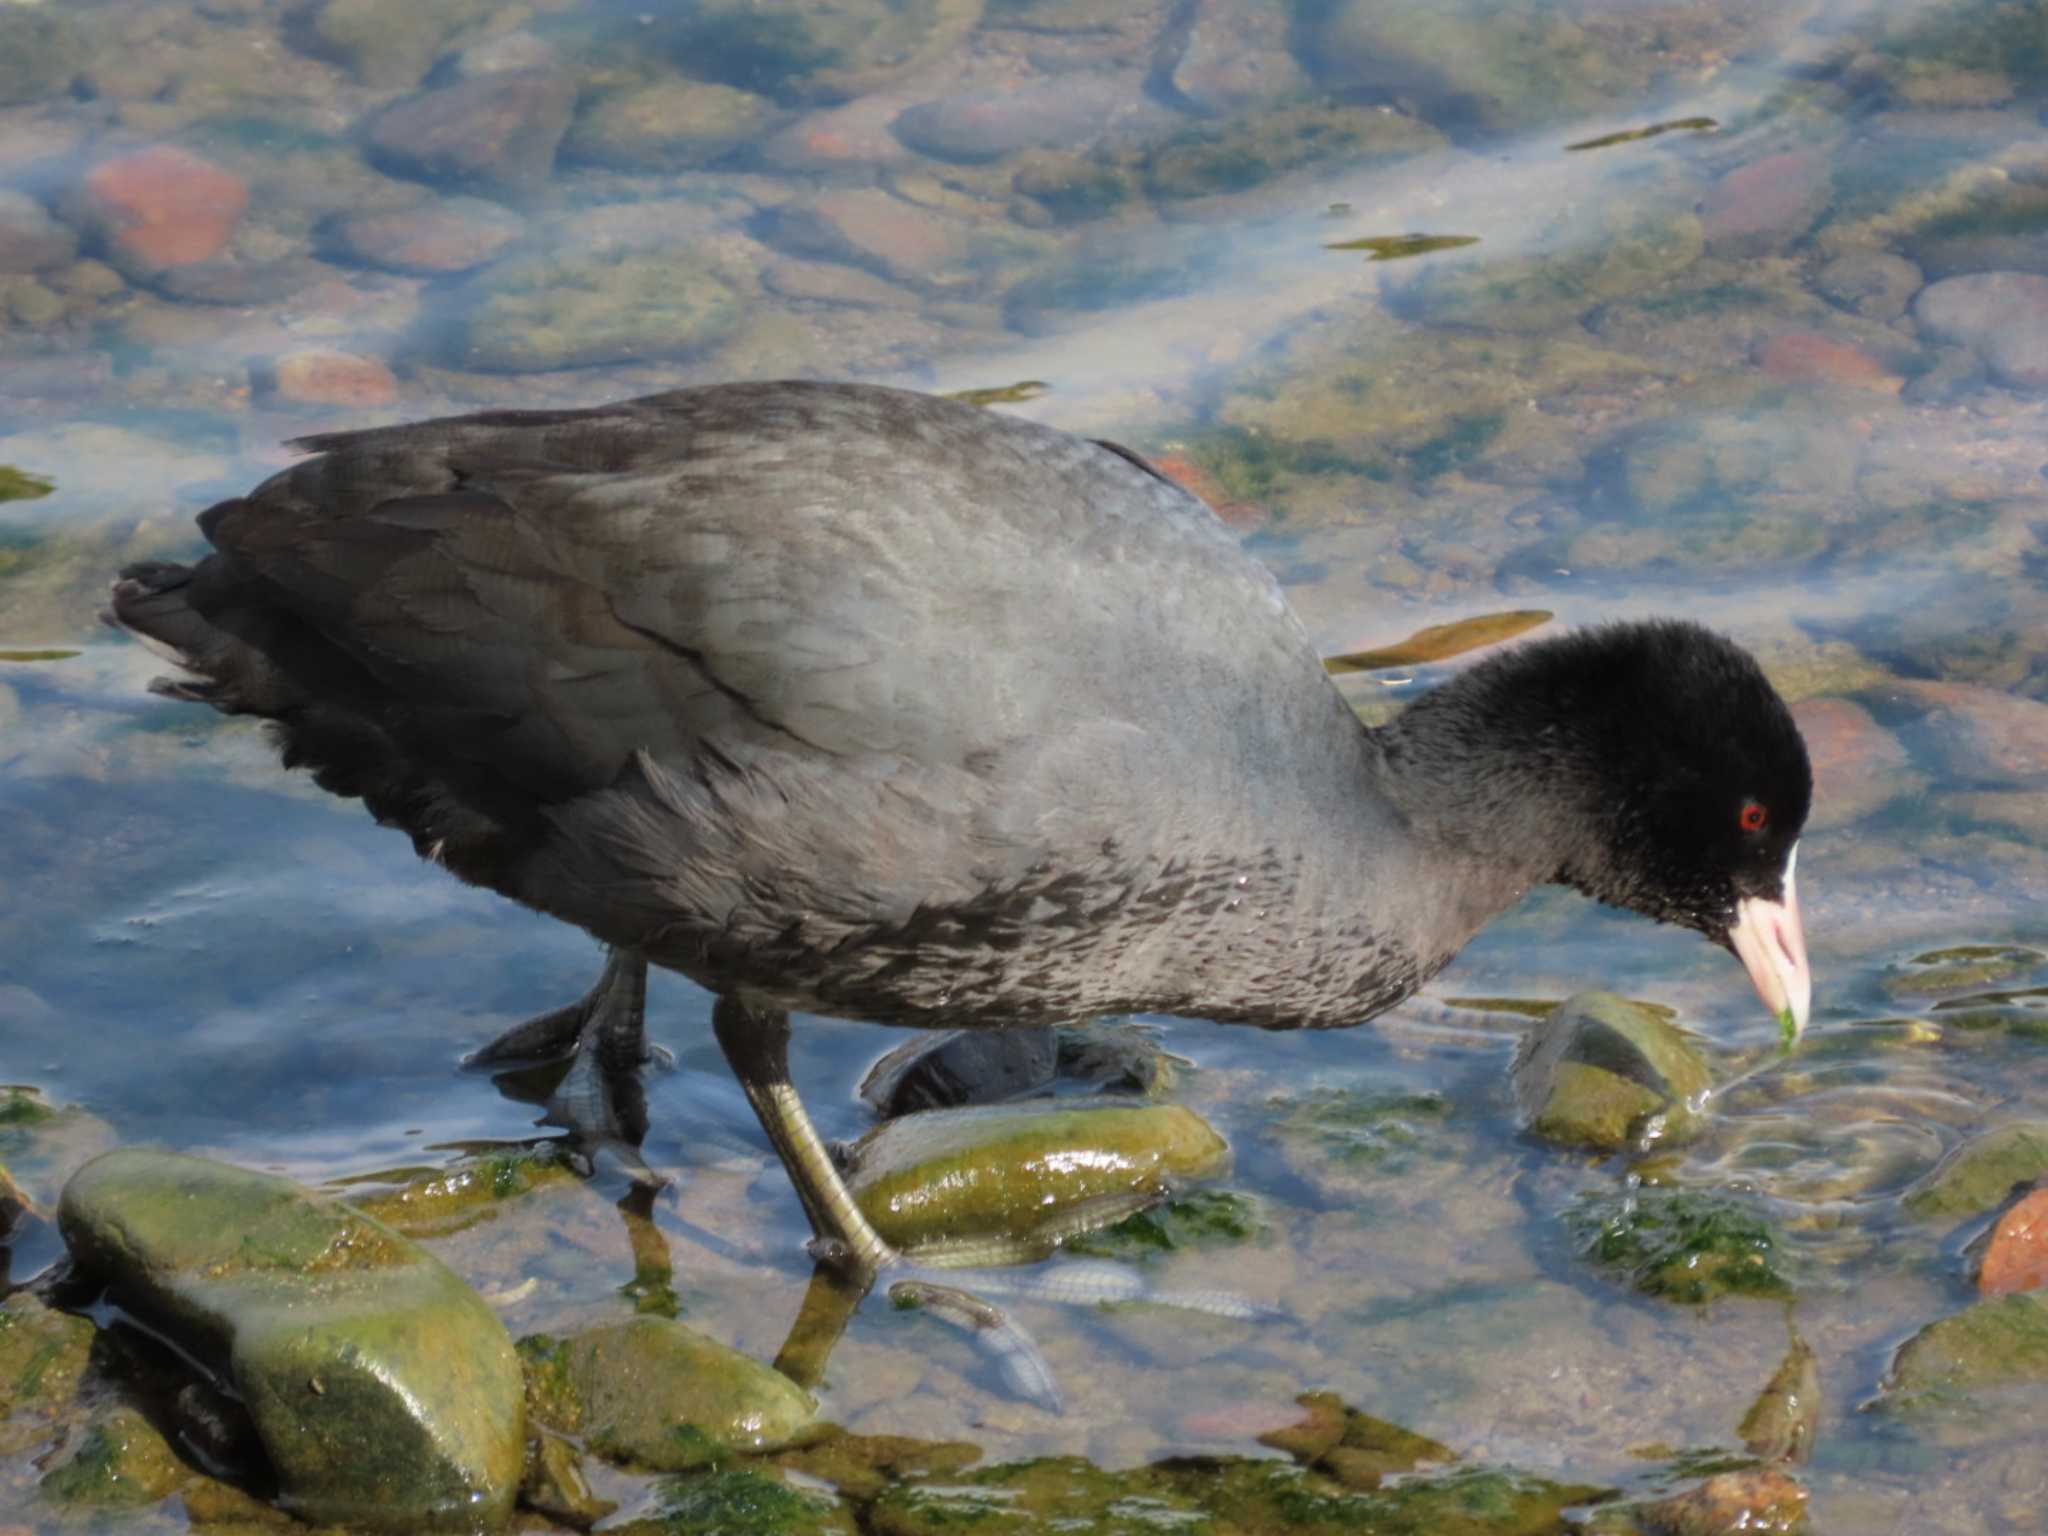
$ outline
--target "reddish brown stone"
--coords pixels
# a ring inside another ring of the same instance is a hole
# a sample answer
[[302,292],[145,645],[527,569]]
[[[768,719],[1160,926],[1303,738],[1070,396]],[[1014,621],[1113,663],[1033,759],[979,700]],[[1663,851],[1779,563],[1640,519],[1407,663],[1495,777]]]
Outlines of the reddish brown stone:
[[1736,1533],[1788,1533],[1802,1526],[1808,1491],[1788,1474],[1774,1468],[1758,1467],[1715,1475],[1678,1494],[1643,1507],[1644,1525],[1663,1536],[1732,1536]]
[[124,264],[152,271],[209,260],[221,254],[248,204],[248,189],[240,178],[186,150],[160,144],[103,163],[86,178],[84,197],[87,216],[102,234],[114,256]]
[[1954,778],[1978,781],[2000,778],[2025,782],[2048,775],[2048,705],[2022,696],[1972,684],[1939,682],[1897,684],[1897,690],[1929,710],[1929,738],[1943,757],[1946,770]]
[[397,398],[397,384],[390,370],[378,359],[333,350],[309,349],[282,355],[270,366],[270,391],[278,398],[302,404],[356,407],[371,407],[392,404]]
[[1768,338],[1758,350],[1757,361],[1767,374],[1780,379],[1840,384],[1895,395],[1903,388],[1903,378],[1890,372],[1879,360],[1855,346],[1810,333],[1787,333]]
[[466,271],[491,261],[524,231],[524,222],[517,214],[494,203],[472,198],[458,198],[408,209],[353,215],[331,226],[329,237],[337,254],[365,264],[407,273],[436,274]]
[[1708,247],[1717,254],[1757,254],[1778,248],[1805,233],[1825,207],[1829,191],[1827,161],[1815,151],[1796,151],[1770,156],[1730,171],[1710,190],[1700,210]]
[[1846,699],[1821,697],[1801,700],[1791,710],[1806,743],[1814,777],[1813,827],[1821,828],[1845,825],[1862,818],[1897,796],[1919,787],[1920,780],[1910,773],[1907,750],[1862,707]]
[[2004,1213],[1991,1233],[1978,1273],[1979,1292],[1988,1297],[2033,1290],[2048,1285],[2048,1185],[2031,1191]]

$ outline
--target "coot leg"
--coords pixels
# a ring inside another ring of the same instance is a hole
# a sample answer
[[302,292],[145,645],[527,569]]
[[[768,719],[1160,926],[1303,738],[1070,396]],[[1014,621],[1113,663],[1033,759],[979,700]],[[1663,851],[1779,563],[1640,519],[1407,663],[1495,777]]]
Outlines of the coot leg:
[[753,1008],[733,996],[720,997],[712,1015],[716,1037],[770,1141],[783,1162],[816,1234],[813,1249],[820,1261],[833,1263],[867,1278],[898,1261],[898,1254],[879,1236],[860,1211],[789,1079],[787,1062],[788,1016],[785,1010]]
[[589,1024],[615,1038],[614,1053],[623,1054],[629,1045],[638,1057],[645,1060],[644,1019],[647,961],[637,950],[610,950],[604,971],[592,988],[576,1002],[518,1024],[464,1059],[464,1066],[489,1070],[533,1065],[565,1058],[576,1052]]
[[613,950],[597,983],[580,1001],[517,1026],[466,1059],[467,1067],[493,1069],[543,1062],[570,1055],[569,1068],[545,1100],[546,1122],[569,1130],[587,1155],[608,1147],[637,1181],[659,1183],[637,1152],[647,1130],[648,1116],[640,1071],[649,1060],[644,1021],[647,962],[637,950]]

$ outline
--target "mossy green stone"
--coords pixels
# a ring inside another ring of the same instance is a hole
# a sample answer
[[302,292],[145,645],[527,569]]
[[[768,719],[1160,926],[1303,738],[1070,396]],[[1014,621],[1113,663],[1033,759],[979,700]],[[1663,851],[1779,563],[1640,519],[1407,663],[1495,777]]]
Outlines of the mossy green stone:
[[1952,1394],[2019,1381],[2048,1381],[2048,1292],[2032,1291],[1980,1302],[1928,1325],[1900,1348],[1885,1384],[1887,1397],[1896,1400],[1919,1394]]
[[561,147],[566,159],[628,170],[679,170],[706,164],[760,135],[776,108],[763,96],[716,83],[668,79],[602,95],[583,107]]
[[500,1321],[473,1291],[436,1259],[381,1224],[287,1180],[197,1158],[129,1148],[97,1158],[71,1179],[60,1202],[59,1225],[80,1268],[105,1280],[115,1298],[205,1363],[230,1373],[278,1475],[281,1504],[310,1520],[406,1529],[494,1524],[507,1514],[521,1477],[525,1437],[519,1364]]
[[563,1161],[544,1152],[518,1149],[470,1158],[444,1169],[410,1168],[338,1182],[329,1188],[354,1209],[408,1237],[438,1236],[460,1231],[488,1217],[497,1204],[548,1186],[574,1184],[575,1176]]
[[1140,1263],[1186,1249],[1262,1242],[1271,1235],[1255,1198],[1226,1189],[1201,1189],[1161,1203],[1107,1227],[1068,1239],[1063,1245],[1066,1252]]
[[855,1145],[850,1185],[864,1213],[887,1242],[904,1247],[945,1240],[1024,1234],[1074,1205],[1114,1193],[1161,1193],[1180,1181],[1207,1178],[1224,1169],[1228,1145],[1200,1116],[1180,1105],[1075,1109],[1055,1104],[931,1111],[900,1117],[876,1128]]
[[1904,1210],[1922,1220],[1955,1219],[1991,1211],[2007,1198],[2015,1185],[2030,1182],[2048,1173],[2048,1121],[2024,1121],[1999,1127],[1958,1147],[1904,1198]]
[[161,1434],[138,1410],[122,1404],[96,1417],[83,1434],[73,1454],[46,1473],[39,1485],[44,1498],[60,1504],[118,1508],[153,1504],[175,1492],[195,1474],[178,1457]]
[[1778,1260],[1782,1243],[1766,1218],[1750,1203],[1715,1190],[1644,1188],[1584,1197],[1566,1213],[1567,1223],[1580,1238],[1586,1255],[1601,1265],[1621,1271],[1638,1292],[1697,1305],[1727,1295],[1782,1297],[1792,1292]]
[[1170,200],[1243,192],[1285,173],[1316,162],[1341,160],[1347,167],[1357,168],[1444,147],[1447,141],[1438,131],[1416,118],[1376,107],[1316,102],[1265,108],[1216,124],[1200,124],[1182,131],[1153,150],[1145,162],[1146,185],[1155,197]]
[[536,1335],[520,1340],[518,1350],[526,1366],[529,1410],[537,1424],[581,1438],[589,1448],[607,1458],[654,1471],[683,1471],[724,1460],[731,1452],[772,1450],[787,1446],[810,1428],[816,1408],[810,1396],[778,1372],[676,1320],[644,1315],[565,1338]]
[[837,1536],[852,1536],[857,1529],[850,1510],[834,1498],[790,1486],[774,1469],[755,1466],[730,1466],[666,1480],[660,1492],[661,1514],[648,1536]]
[[701,351],[732,335],[743,315],[738,297],[720,277],[673,252],[606,251],[553,256],[499,264],[467,288],[442,352],[450,366],[505,372],[535,371],[681,357]]
[[30,473],[9,465],[0,465],[0,503],[18,500],[32,500],[48,496],[54,489],[54,483],[46,477]]
[[11,1448],[13,1438],[5,1423],[17,1415],[34,1414],[41,1422],[73,1402],[88,1364],[95,1331],[90,1321],[54,1310],[28,1291],[19,1291],[0,1303],[0,1452]]
[[1654,1130],[1660,1140],[1681,1141],[1698,1132],[1701,1116],[1698,1107],[1713,1082],[1706,1063],[1684,1031],[1658,1012],[1608,992],[1580,992],[1530,1028],[1513,1068],[1514,1091],[1525,1128],[1550,1141],[1605,1151],[1619,1150]]

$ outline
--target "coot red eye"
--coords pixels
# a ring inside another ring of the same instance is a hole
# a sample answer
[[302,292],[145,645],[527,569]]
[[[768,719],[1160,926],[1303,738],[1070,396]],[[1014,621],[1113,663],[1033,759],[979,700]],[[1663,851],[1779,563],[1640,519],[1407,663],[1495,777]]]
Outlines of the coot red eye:
[[1757,832],[1764,828],[1768,820],[1767,810],[1761,803],[1752,800],[1744,803],[1739,816],[1739,823],[1746,832]]

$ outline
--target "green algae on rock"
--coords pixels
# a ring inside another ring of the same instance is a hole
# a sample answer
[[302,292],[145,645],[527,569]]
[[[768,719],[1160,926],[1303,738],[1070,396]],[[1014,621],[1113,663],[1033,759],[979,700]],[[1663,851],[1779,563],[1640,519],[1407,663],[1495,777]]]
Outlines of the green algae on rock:
[[2021,1121],[1994,1128],[1957,1147],[1907,1193],[1902,1202],[1905,1212],[1922,1220],[1959,1219],[1991,1211],[2005,1201],[2015,1187],[2048,1174],[2048,1121]]
[[103,1280],[114,1297],[203,1363],[226,1371],[246,1405],[279,1480],[280,1503],[309,1519],[385,1527],[471,1526],[503,1520],[520,1481],[524,1439],[520,1369],[502,1325],[476,1294],[436,1259],[379,1223],[287,1180],[193,1157],[130,1148],[97,1158],[69,1180],[59,1207],[59,1226],[81,1271]]
[[2048,960],[2041,951],[2019,945],[1972,944],[1948,947],[1918,954],[1884,978],[1885,990],[1895,997],[1935,994],[2008,981],[2032,972]]
[[742,316],[739,298],[724,280],[708,269],[676,254],[614,250],[540,257],[501,263],[466,284],[437,350],[450,366],[496,372],[525,372],[681,357],[705,350],[735,332]]
[[775,1464],[829,1484],[849,1497],[866,1501],[898,1481],[950,1476],[980,1459],[980,1448],[966,1441],[928,1441],[905,1436],[847,1434],[824,1427],[824,1438],[777,1455]]
[[1524,1128],[1550,1141],[1609,1152],[1646,1141],[1681,1141],[1697,1133],[1701,1124],[1700,1105],[1712,1084],[1709,1068],[1686,1033],[1654,1011],[1608,992],[1583,992],[1568,999],[1558,1010],[1530,1026],[1513,1067],[1513,1086]]
[[182,1462],[161,1433],[133,1406],[117,1405],[93,1417],[71,1455],[51,1469],[41,1480],[40,1491],[47,1500],[62,1505],[117,1507],[154,1504],[172,1494],[193,1477],[193,1471]]
[[552,1141],[532,1147],[511,1147],[471,1157],[445,1169],[409,1168],[336,1180],[329,1189],[354,1209],[408,1237],[446,1236],[493,1217],[495,1205],[544,1187],[576,1183],[574,1173],[555,1154]]
[[[709,1468],[694,1475],[665,1478],[659,1493],[659,1517],[645,1524],[649,1536],[853,1536],[857,1529],[851,1511],[835,1499],[791,1486],[770,1467],[736,1465]],[[641,1530],[641,1522],[617,1528],[624,1533]]]
[[55,1422],[73,1405],[87,1369],[95,1333],[91,1321],[54,1310],[29,1291],[17,1291],[0,1304],[0,1454],[12,1454],[42,1442]]
[[2048,1292],[2034,1291],[1981,1301],[1925,1326],[1900,1348],[1885,1379],[1882,1401],[1894,1406],[1912,1406],[1919,1400],[1941,1405],[1980,1390],[2016,1382],[2048,1382]]
[[1741,1420],[1737,1431],[1749,1451],[1767,1461],[1803,1463],[1809,1459],[1819,1415],[1821,1385],[1818,1359],[1811,1347],[1794,1333],[1782,1362]]
[[1682,1303],[1701,1304],[1728,1295],[1783,1297],[1792,1293],[1779,1259],[1782,1243],[1769,1221],[1752,1203],[1718,1191],[1645,1187],[1583,1196],[1566,1213],[1565,1220],[1591,1261],[1620,1273],[1638,1292]]
[[1422,1466],[1445,1464],[1459,1459],[1450,1447],[1350,1407],[1331,1392],[1301,1394],[1295,1401],[1307,1411],[1303,1422],[1259,1436],[1259,1443],[1286,1452],[1304,1465],[1319,1469],[1352,1489],[1377,1489],[1388,1477],[1409,1473]]
[[1112,1196],[1162,1194],[1181,1181],[1207,1178],[1224,1169],[1228,1144],[1194,1112],[1178,1105],[1074,1108],[1058,1103],[926,1112],[900,1117],[874,1129],[853,1146],[849,1187],[883,1239],[900,1247],[986,1237],[1021,1236],[1068,1211]]
[[734,1452],[774,1450],[789,1445],[811,1428],[815,1405],[807,1393],[778,1372],[676,1320],[644,1315],[566,1337],[535,1335],[520,1340],[530,1418],[546,1428],[582,1438],[591,1450],[610,1459],[655,1471],[681,1471],[722,1461]]
[[1065,1252],[1140,1263],[1180,1251],[1206,1247],[1261,1243],[1269,1238],[1270,1230],[1256,1198],[1226,1189],[1197,1189],[1138,1212],[1113,1225],[1070,1238],[1062,1245]]
[[1264,108],[1220,122],[1206,122],[1189,127],[1152,150],[1144,162],[1145,185],[1155,198],[1168,202],[1248,191],[1290,171],[1324,161],[1340,161],[1349,168],[1379,163],[1445,147],[1444,135],[1416,118],[1382,108],[1331,103],[1304,103]]
[[581,107],[560,150],[566,160],[634,171],[682,170],[706,164],[764,135],[777,109],[764,97],[726,85],[670,77],[603,94]]

